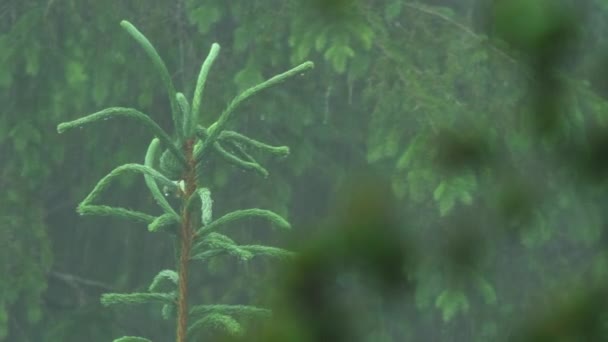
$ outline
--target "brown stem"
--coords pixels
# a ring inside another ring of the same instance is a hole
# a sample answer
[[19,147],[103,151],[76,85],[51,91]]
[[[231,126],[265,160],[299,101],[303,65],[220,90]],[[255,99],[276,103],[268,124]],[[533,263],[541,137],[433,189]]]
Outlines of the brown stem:
[[[177,324],[176,342],[185,342],[186,338],[188,318],[188,266],[194,233],[193,224],[191,214],[186,206],[184,206],[181,213],[182,223],[180,231],[180,239],[179,276],[179,284]],[[196,165],[193,154],[193,148],[194,144],[192,140],[188,140],[183,146],[187,163],[187,168],[184,175],[185,187],[185,191],[183,194],[184,204],[188,198],[193,195],[196,190]]]

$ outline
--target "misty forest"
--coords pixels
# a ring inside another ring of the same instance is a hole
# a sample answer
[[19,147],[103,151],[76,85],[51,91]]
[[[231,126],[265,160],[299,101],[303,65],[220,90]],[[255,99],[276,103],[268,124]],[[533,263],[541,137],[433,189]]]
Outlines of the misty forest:
[[257,0],[237,1],[215,0],[0,0],[0,342],[143,341],[371,342],[608,341],[608,80],[608,0]]

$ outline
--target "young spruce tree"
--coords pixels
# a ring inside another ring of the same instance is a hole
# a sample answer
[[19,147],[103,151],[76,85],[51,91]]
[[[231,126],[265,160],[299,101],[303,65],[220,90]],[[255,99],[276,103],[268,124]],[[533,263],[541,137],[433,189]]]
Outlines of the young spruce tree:
[[[267,309],[243,305],[188,305],[188,268],[191,261],[204,261],[222,254],[232,255],[245,260],[257,255],[280,257],[290,256],[290,252],[280,248],[257,245],[238,245],[229,237],[221,232],[222,226],[231,222],[252,217],[264,218],[280,228],[289,228],[290,224],[275,212],[261,209],[236,210],[214,220],[212,212],[212,199],[210,190],[202,186],[202,161],[212,153],[241,168],[254,171],[265,177],[269,174],[247,151],[253,149],[281,156],[288,155],[289,149],[285,146],[272,146],[226,129],[238,105],[251,96],[264,89],[313,67],[313,62],[306,62],[284,73],[275,76],[247,90],[235,97],[212,125],[204,127],[199,124],[201,99],[208,72],[218,54],[220,47],[214,43],[201,68],[191,102],[181,93],[176,91],[166,66],[148,39],[127,21],[122,21],[121,26],[141,45],[159,73],[169,96],[172,118],[175,131],[173,137],[168,134],[147,115],[135,109],[116,107],[108,108],[79,119],[57,125],[59,133],[97,121],[120,117],[134,119],[149,129],[154,136],[147,151],[144,164],[126,164],[118,167],[101,179],[91,192],[78,206],[77,210],[82,215],[94,215],[117,216],[145,223],[151,232],[166,231],[177,239],[178,256],[176,270],[162,270],[154,278],[149,287],[149,292],[124,294],[112,293],[104,294],[101,299],[104,305],[118,304],[161,303],[163,316],[167,319],[176,314],[176,342],[183,342],[207,328],[221,329],[232,334],[239,334],[242,330],[238,318],[244,316],[266,316],[270,313]],[[163,209],[163,214],[156,217],[142,212],[94,203],[111,181],[124,173],[141,173],[155,201]],[[181,201],[180,208],[174,208],[163,195],[170,192],[179,194]],[[124,336],[114,342],[150,341],[142,337]]]

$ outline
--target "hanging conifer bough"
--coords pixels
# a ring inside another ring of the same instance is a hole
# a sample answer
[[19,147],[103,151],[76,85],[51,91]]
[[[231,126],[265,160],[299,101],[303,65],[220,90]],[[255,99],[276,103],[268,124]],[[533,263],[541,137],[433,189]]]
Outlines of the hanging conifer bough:
[[[176,91],[166,66],[148,39],[126,20],[120,24],[139,44],[151,59],[164,84],[169,97],[175,133],[173,138],[168,134],[146,114],[131,108],[112,107],[70,122],[58,124],[58,133],[109,118],[122,117],[136,120],[149,129],[154,136],[150,144],[143,164],[126,164],[118,167],[101,179],[91,192],[78,206],[77,211],[82,215],[118,216],[146,223],[150,231],[168,231],[178,239],[179,258],[176,270],[164,270],[159,272],[152,281],[148,292],[123,294],[112,293],[104,294],[101,299],[104,305],[119,304],[162,303],[162,313],[165,320],[175,316],[177,321],[176,342],[183,342],[207,329],[218,329],[237,336],[243,332],[238,319],[244,316],[269,316],[269,310],[246,305],[188,305],[188,266],[191,260],[205,261],[216,256],[228,254],[246,260],[258,255],[282,258],[291,257],[291,252],[280,248],[257,245],[239,245],[221,232],[223,226],[228,223],[253,217],[265,219],[277,227],[288,229],[291,225],[279,215],[271,211],[257,208],[233,211],[214,220],[212,212],[212,199],[210,190],[201,186],[200,174],[203,160],[213,151],[227,161],[241,168],[254,171],[265,177],[269,174],[245,149],[254,149],[280,156],[288,155],[289,149],[285,146],[272,146],[226,129],[238,105],[256,93],[313,67],[313,62],[307,62],[252,87],[235,97],[212,125],[204,127],[199,124],[202,95],[208,73],[220,50],[219,44],[214,43],[200,70],[191,105],[183,94]],[[164,213],[156,216],[124,208],[95,204],[96,200],[113,179],[124,173],[142,173],[151,194]],[[175,208],[166,200],[165,195],[170,192],[181,198],[181,208]],[[125,336],[114,341],[150,341],[142,337]],[[229,152],[224,146],[229,146],[238,153]]]

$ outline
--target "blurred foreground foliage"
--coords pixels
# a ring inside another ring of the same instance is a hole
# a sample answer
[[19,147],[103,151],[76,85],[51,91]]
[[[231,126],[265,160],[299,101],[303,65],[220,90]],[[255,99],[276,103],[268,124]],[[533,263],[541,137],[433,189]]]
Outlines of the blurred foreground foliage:
[[[251,181],[227,167],[209,174],[219,203],[231,203],[235,208],[255,205],[277,208],[301,231],[294,245],[302,254],[283,279],[281,291],[266,276],[271,267],[258,261],[244,265],[221,260],[201,276],[213,285],[198,289],[204,299],[232,303],[273,300],[276,314],[270,326],[251,329],[250,341],[298,340],[439,341],[601,341],[607,330],[606,190],[608,130],[607,40],[608,6],[605,1],[425,0],[244,1],[202,0],[75,1],[9,0],[0,3],[0,214],[0,336],[9,341],[79,341],[83,335],[94,341],[137,329],[167,341],[165,322],[154,326],[120,311],[109,317],[96,302],[100,291],[129,289],[155,273],[156,266],[171,257],[169,247],[144,233],[113,234],[126,228],[113,220],[76,221],[72,212],[91,184],[117,163],[137,160],[149,140],[128,124],[108,138],[106,130],[65,138],[86,144],[59,144],[54,126],[108,103],[128,104],[150,113],[162,124],[170,120],[155,76],[116,25],[124,17],[134,22],[156,45],[181,89],[192,92],[183,81],[191,78],[212,41],[221,42],[225,56],[210,76],[207,111],[220,111],[230,95],[260,81],[264,76],[307,59],[315,60],[318,71],[306,81],[282,88],[245,105],[241,131],[293,146],[289,163],[273,165],[273,182]],[[135,180],[117,186],[107,199],[136,207],[153,207],[151,199],[136,194],[123,198]],[[388,183],[383,191],[378,181],[360,181],[360,191],[347,179],[354,169],[372,169]],[[327,201],[337,183],[353,189],[341,214]],[[257,241],[277,238],[239,231],[240,239]],[[243,269],[244,275],[227,287],[224,281]]]

